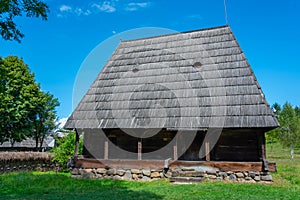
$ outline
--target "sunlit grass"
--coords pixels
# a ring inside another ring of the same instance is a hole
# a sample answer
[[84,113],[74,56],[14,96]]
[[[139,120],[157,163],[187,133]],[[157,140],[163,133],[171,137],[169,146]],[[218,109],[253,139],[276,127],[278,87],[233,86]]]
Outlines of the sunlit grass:
[[290,160],[289,149],[283,149],[279,144],[274,144],[271,150],[271,145],[267,145],[268,160],[277,162],[278,172],[271,175],[274,177],[274,183],[270,184],[248,184],[234,183],[212,182],[206,182],[190,185],[175,185],[171,184],[167,181],[159,181],[146,183],[129,181],[93,180],[76,179],[70,178],[70,173],[61,173],[49,172],[45,173],[35,172],[13,173],[0,175],[0,199],[114,199],[112,200],[124,199],[216,199],[300,199],[300,163],[299,150],[296,151],[297,154],[294,161]]

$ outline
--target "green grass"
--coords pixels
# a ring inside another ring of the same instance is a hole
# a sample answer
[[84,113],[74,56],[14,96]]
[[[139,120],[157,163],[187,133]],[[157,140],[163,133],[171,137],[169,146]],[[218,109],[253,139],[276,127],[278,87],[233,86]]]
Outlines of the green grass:
[[267,144],[267,159],[270,161],[275,161],[277,165],[277,168],[278,172],[272,174],[274,178],[274,184],[279,185],[290,185],[290,183],[293,187],[295,185],[299,187],[300,187],[300,149],[295,149],[295,156],[294,160],[292,160],[290,154],[290,150],[287,148],[283,148],[280,144],[276,143],[274,144]]
[[175,185],[171,184],[166,181],[159,181],[147,183],[124,181],[98,180],[93,180],[73,179],[69,177],[69,173],[44,173],[36,172],[12,173],[0,175],[0,199],[94,199],[141,199],[145,200],[152,199],[294,199],[300,199],[300,152],[296,151],[296,158],[293,162],[289,157],[289,153],[288,149],[282,149],[278,144],[267,145],[268,151],[268,160],[277,162],[278,172],[272,174],[274,178],[274,183],[270,184],[249,184],[233,183],[205,182],[197,184],[187,185]]

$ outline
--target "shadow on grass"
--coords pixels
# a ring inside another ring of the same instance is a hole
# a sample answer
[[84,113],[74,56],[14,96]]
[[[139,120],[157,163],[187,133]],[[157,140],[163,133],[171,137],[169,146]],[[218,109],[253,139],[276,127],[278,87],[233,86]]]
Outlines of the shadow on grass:
[[150,183],[142,183],[125,181],[99,180],[94,180],[74,179],[69,177],[69,174],[53,173],[23,172],[21,173],[13,173],[0,175],[0,199],[116,199],[141,199],[145,200],[156,199],[163,199],[163,196],[152,193],[143,189]]
[[187,185],[171,185],[167,182],[159,181],[147,183],[124,181],[100,180],[94,180],[74,179],[69,177],[69,174],[57,173],[40,173],[36,172],[30,173],[12,173],[0,175],[0,199],[89,199],[111,199],[115,200],[124,199],[144,199],[148,200],[153,199],[234,199],[238,200],[243,199],[292,199],[290,200],[299,199],[300,193],[300,187],[290,176],[296,173],[288,171],[287,175],[282,173],[277,177],[284,176],[283,182],[277,185],[228,183],[210,182],[204,182],[199,184]]

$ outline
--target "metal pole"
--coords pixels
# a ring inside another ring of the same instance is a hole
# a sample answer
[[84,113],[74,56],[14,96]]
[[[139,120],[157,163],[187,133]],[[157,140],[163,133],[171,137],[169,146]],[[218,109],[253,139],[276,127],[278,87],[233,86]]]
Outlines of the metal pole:
[[226,25],[228,25],[228,17],[227,13],[226,0],[224,0],[224,9],[225,17]]

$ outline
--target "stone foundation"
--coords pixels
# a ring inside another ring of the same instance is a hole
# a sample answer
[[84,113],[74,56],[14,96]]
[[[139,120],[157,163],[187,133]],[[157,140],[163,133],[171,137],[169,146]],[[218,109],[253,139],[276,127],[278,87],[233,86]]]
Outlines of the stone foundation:
[[119,169],[111,168],[75,168],[71,169],[71,177],[76,178],[99,179],[125,180],[144,181],[150,181],[162,179],[168,179],[172,182],[199,182],[205,180],[217,181],[240,182],[250,183],[265,182],[272,182],[272,177],[269,172],[256,172],[252,171],[246,172],[220,171],[216,168],[203,166],[198,166],[196,167],[180,167],[172,169],[127,169],[117,168]]

